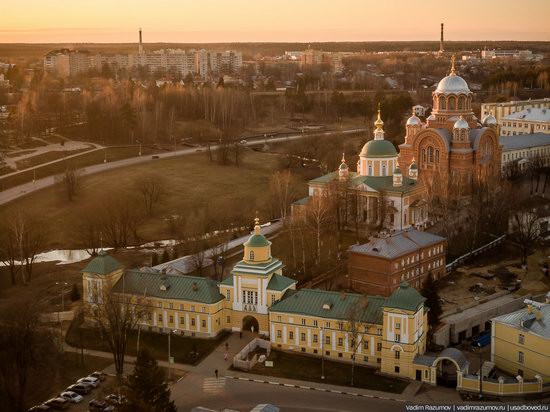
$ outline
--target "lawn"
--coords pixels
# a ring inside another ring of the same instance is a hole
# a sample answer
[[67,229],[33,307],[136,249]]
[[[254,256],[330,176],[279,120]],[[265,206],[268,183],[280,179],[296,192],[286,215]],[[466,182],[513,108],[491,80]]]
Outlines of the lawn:
[[[325,380],[321,380],[321,359],[314,357],[287,353],[275,350],[272,351],[268,360],[273,361],[273,367],[265,367],[264,364],[257,363],[251,371],[251,373],[276,377],[345,386],[350,386],[351,366],[350,364],[325,360]],[[387,377],[377,374],[375,369],[362,366],[355,366],[355,387],[374,390],[401,394],[410,382]]]
[[[227,336],[223,333],[214,339],[203,339],[187,337],[176,335],[171,335],[171,354],[174,358],[174,362],[195,365],[199,363],[220,344]],[[168,361],[168,336],[164,334],[142,331],[140,332],[140,348],[147,348],[156,360]],[[86,349],[90,349],[110,352],[108,343],[102,339],[98,329],[83,328],[82,340]],[[69,345],[78,348],[80,347],[80,334],[77,327],[71,326],[67,333],[66,340]],[[130,331],[126,355],[137,356],[137,331]]]
[[92,147],[84,149],[70,150],[65,151],[61,150],[51,151],[27,158],[16,162],[17,168],[21,170],[38,165],[52,161],[64,158],[64,157],[73,155],[87,151]]
[[[22,209],[36,216],[49,216],[44,225],[49,234],[47,243],[44,248],[74,248],[79,241],[74,232],[78,224],[89,212],[90,204],[95,204],[123,192],[138,192],[132,187],[136,176],[143,173],[153,173],[164,176],[168,184],[167,192],[152,217],[148,217],[140,227],[139,236],[145,241],[166,239],[172,236],[166,221],[168,217],[176,215],[184,216],[205,214],[214,225],[214,219],[219,222],[225,219],[229,222],[239,219],[252,222],[256,210],[260,211],[260,218],[267,219],[270,208],[269,178],[280,166],[278,156],[248,151],[240,167],[221,165],[209,162],[206,154],[195,154],[117,169],[85,177],[81,181],[81,188],[73,202],[68,202],[60,185],[53,186],[0,207],[0,214],[6,215]],[[305,181],[319,173],[316,169],[300,168],[294,171],[297,196],[302,198],[307,192]]]

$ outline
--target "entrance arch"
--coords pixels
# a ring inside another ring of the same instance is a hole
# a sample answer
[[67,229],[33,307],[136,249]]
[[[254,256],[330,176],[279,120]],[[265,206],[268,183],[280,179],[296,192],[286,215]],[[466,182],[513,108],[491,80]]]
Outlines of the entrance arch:
[[468,373],[468,369],[469,363],[462,352],[460,350],[453,348],[447,348],[434,360],[431,368],[432,372],[432,383],[443,386],[455,388],[462,386],[462,376]]
[[245,331],[245,330],[250,331],[257,333],[259,332],[259,324],[258,320],[254,317],[250,315],[248,315],[242,318],[242,330]]

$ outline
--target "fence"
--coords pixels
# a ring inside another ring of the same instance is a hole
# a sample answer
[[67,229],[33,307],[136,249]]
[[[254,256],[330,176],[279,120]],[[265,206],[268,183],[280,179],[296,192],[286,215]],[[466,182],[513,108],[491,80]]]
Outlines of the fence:
[[47,323],[50,322],[71,321],[73,320],[75,315],[74,311],[66,311],[64,312],[57,312],[41,314],[39,318],[41,322]]
[[233,359],[233,366],[239,369],[248,371],[254,367],[258,360],[258,354],[254,354],[250,360],[249,358],[249,354],[259,348],[266,350],[266,357],[269,357],[271,350],[271,343],[265,339],[256,338],[248,344],[238,353],[237,353]]
[[446,273],[448,274],[458,266],[462,264],[467,260],[480,254],[502,243],[506,236],[507,235],[502,235],[496,239],[478,248],[459,257],[446,265]]
[[[541,393],[549,391],[550,389],[547,385],[543,385],[542,378],[540,378],[533,380],[524,380],[520,378],[513,382],[506,382],[504,378],[500,377],[499,379],[483,379],[481,394],[504,396],[509,395],[520,395]],[[462,383],[458,390],[479,393],[480,391],[480,385],[479,376],[470,375],[462,376]]]

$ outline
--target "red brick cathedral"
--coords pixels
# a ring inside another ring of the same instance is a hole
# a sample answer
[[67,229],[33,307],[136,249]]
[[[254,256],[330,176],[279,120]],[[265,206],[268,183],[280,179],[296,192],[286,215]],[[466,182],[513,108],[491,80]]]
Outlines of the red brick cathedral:
[[453,56],[450,74],[441,80],[433,94],[433,109],[425,124],[414,114],[407,120],[405,142],[400,145],[399,164],[402,171],[409,171],[418,167],[420,177],[430,171],[451,185],[463,182],[471,182],[474,175],[481,176],[494,175],[500,172],[501,150],[496,130],[496,120],[492,115],[486,116],[480,123],[472,111],[472,99],[473,95],[464,79],[456,74],[454,56]]

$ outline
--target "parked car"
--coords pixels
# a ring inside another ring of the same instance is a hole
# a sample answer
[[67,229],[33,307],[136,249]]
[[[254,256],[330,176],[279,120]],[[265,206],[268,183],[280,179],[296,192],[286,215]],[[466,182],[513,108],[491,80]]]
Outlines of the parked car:
[[72,391],[65,391],[60,394],[60,397],[65,399],[72,403],[78,403],[82,401],[83,397],[77,393]]
[[106,379],[106,374],[102,372],[96,371],[95,371],[88,376],[94,377],[98,379],[102,382]]
[[92,376],[88,376],[78,380],[77,383],[86,383],[90,385],[94,388],[96,388],[99,384],[100,383],[99,379]]
[[67,391],[71,391],[83,396],[88,394],[93,388],[91,385],[84,383],[77,383],[79,384],[74,384],[70,386],[65,390]]
[[112,405],[122,405],[128,402],[124,395],[112,394],[110,394],[105,397],[105,401],[108,403]]
[[68,408],[69,406],[69,401],[63,398],[57,397],[58,398],[53,398],[45,402],[44,404],[55,410],[64,410]]
[[110,405],[107,402],[99,400],[93,399],[89,402],[89,411],[92,412],[109,412],[114,411],[114,407]]
[[38,405],[31,407],[29,410],[28,408],[28,412],[51,412],[52,410],[52,408],[44,404],[40,404],[42,405]]
[[246,139],[242,139],[240,142],[241,145],[246,145],[247,144],[247,140]]

